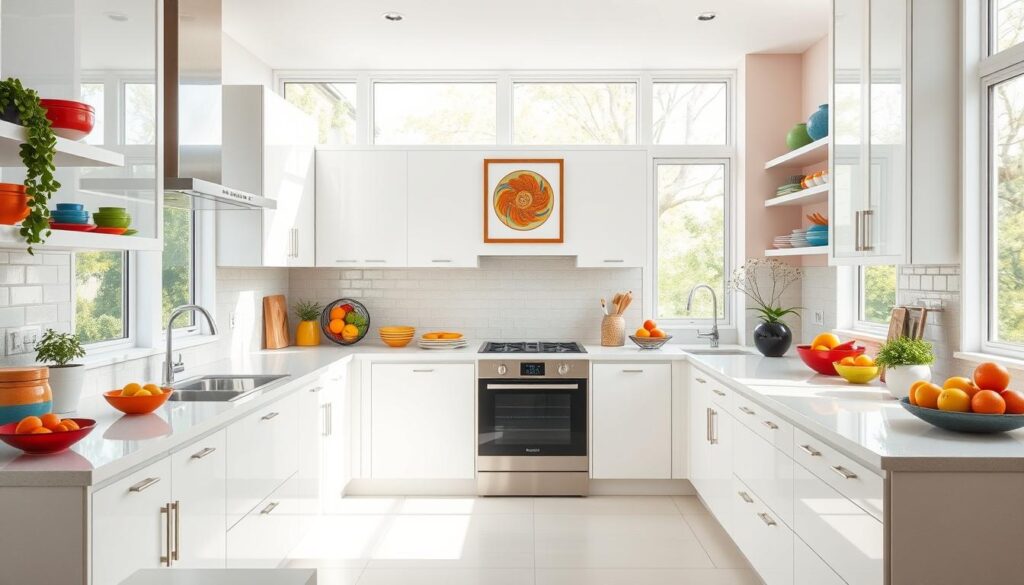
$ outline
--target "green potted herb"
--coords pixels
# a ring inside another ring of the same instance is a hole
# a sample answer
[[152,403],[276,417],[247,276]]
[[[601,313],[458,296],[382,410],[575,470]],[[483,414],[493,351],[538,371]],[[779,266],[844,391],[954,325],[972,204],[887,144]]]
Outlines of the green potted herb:
[[931,380],[931,365],[934,361],[934,355],[932,351],[932,344],[922,339],[913,339],[906,337],[900,337],[883,344],[879,349],[875,360],[876,364],[885,368],[885,382],[891,394],[898,398],[908,397],[910,385],[919,380]]
[[73,359],[84,357],[85,352],[77,335],[69,333],[60,333],[48,328],[34,348],[37,352],[36,361],[49,366],[49,380],[52,396],[52,412],[64,413],[76,410],[82,393],[85,369],[83,365],[70,363]]
[[296,333],[296,345],[301,346],[316,346],[320,345],[320,327],[318,321],[323,307],[320,303],[309,300],[299,300],[293,307],[294,311],[300,319]]

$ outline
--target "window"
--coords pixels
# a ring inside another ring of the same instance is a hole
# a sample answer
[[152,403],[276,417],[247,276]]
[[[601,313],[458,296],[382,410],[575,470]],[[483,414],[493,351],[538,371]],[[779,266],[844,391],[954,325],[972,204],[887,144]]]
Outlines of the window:
[[392,145],[474,145],[497,144],[497,85],[493,83],[378,82],[374,84],[373,135],[375,144]]
[[85,344],[119,340],[127,337],[128,326],[127,303],[127,252],[105,251],[103,252],[81,252],[74,255],[75,290],[75,330]]
[[84,142],[88,144],[100,145],[104,144],[105,127],[104,122],[104,101],[105,97],[104,86],[102,83],[84,83],[80,85],[81,100],[94,108],[95,112],[95,118],[94,127],[91,133],[85,137]]
[[727,111],[727,83],[694,83],[654,82],[653,87],[653,116],[652,139],[654,144],[683,145],[724,145],[727,141],[728,122]]
[[993,53],[1007,49],[1024,41],[1024,0],[992,0],[992,17],[990,49]]
[[514,143],[532,145],[628,145],[637,143],[637,83],[603,83],[599,82],[569,83],[542,82],[538,83],[515,83],[513,87],[513,113]]
[[[164,247],[162,255],[162,305],[161,324],[165,325],[172,309],[181,305],[193,303],[195,298],[194,281],[194,255],[195,245],[193,212],[188,207],[177,207],[168,205],[164,210]],[[174,329],[191,329],[195,323],[194,313],[190,313],[177,317],[174,324]]]
[[858,315],[857,320],[867,328],[873,328],[877,326],[886,326],[889,321],[892,309],[897,304],[897,267],[893,265],[862,266],[858,270]]
[[1017,345],[1024,349],[1024,147],[1024,75],[1020,74],[990,86],[991,130],[992,182],[989,206],[989,340],[996,343]]
[[347,145],[356,143],[356,83],[335,83],[323,82],[298,83],[290,82],[284,84],[284,93],[285,99],[314,118],[317,122],[320,144],[331,145]]
[[725,295],[727,225],[726,220],[727,163],[683,162],[659,161],[656,165],[657,197],[656,284],[656,314],[658,319],[710,319],[712,315],[712,299],[706,293],[695,297],[692,312],[686,312],[686,300],[691,289],[698,284],[708,284],[715,290],[718,300],[718,319],[725,319],[728,304]]
[[124,119],[124,144],[131,145],[150,145],[155,144],[156,129],[155,110],[153,106],[155,102],[155,85],[151,83],[125,83],[124,88],[124,101],[123,105]]

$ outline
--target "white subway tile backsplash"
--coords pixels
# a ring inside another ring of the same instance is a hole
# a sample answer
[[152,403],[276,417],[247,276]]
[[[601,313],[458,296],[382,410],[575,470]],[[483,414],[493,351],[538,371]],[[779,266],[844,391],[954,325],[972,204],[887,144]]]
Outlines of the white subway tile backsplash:
[[59,271],[57,266],[27,266],[25,274],[25,282],[29,284],[55,284],[59,282]]
[[24,307],[11,307],[7,308],[0,308],[0,327],[15,327],[24,325],[25,321],[25,311]]
[[40,286],[20,286],[20,287],[10,287],[10,304],[17,305],[23,305],[41,303],[43,302],[43,288]]

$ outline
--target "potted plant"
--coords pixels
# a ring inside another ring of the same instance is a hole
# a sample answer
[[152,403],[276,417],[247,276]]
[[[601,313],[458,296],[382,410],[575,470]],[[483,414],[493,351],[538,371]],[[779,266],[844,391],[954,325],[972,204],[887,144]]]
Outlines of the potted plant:
[[885,368],[885,383],[891,394],[897,398],[903,398],[908,396],[910,386],[917,380],[931,380],[931,371],[930,366],[934,361],[931,343],[921,339],[912,339],[908,337],[900,337],[887,342],[880,347],[875,360],[876,364]]
[[56,150],[56,138],[45,110],[40,104],[39,96],[34,90],[23,87],[19,79],[9,78],[0,82],[0,118],[25,127],[27,140],[21,145],[20,156],[26,170],[24,185],[27,196],[28,214],[21,222],[20,234],[28,244],[28,253],[33,254],[32,244],[44,242],[43,236],[50,236],[48,201],[61,186],[54,178],[55,167],[53,161]]
[[792,342],[792,332],[782,318],[788,315],[797,315],[799,307],[782,307],[781,302],[782,296],[788,288],[802,278],[803,274],[801,269],[784,263],[776,259],[751,259],[735,270],[729,282],[730,288],[743,294],[753,301],[756,306],[749,309],[757,312],[761,322],[753,329],[753,339],[758,351],[767,357],[781,357],[787,352]]
[[301,346],[315,346],[320,345],[320,326],[318,322],[323,307],[320,303],[309,300],[300,300],[292,307],[300,320],[296,333],[296,345]]
[[53,412],[58,413],[70,412],[76,410],[82,393],[85,370],[83,364],[69,364],[73,359],[84,357],[85,352],[77,335],[69,333],[59,333],[52,329],[47,329],[41,339],[35,346],[37,362],[46,364],[49,368],[49,381],[51,388]]

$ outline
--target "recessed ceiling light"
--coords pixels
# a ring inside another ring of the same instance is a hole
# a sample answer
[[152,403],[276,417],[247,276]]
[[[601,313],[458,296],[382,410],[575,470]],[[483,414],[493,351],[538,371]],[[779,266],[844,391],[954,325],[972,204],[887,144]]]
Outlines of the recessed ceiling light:
[[125,22],[129,20],[129,18],[127,14],[120,12],[109,11],[104,13],[110,20],[117,22]]
[[698,13],[697,20],[703,22],[707,22],[715,19],[717,15],[715,12],[710,11],[706,12]]
[[384,19],[390,22],[400,22],[404,20],[404,16],[400,13],[396,12],[385,12],[382,16]]

